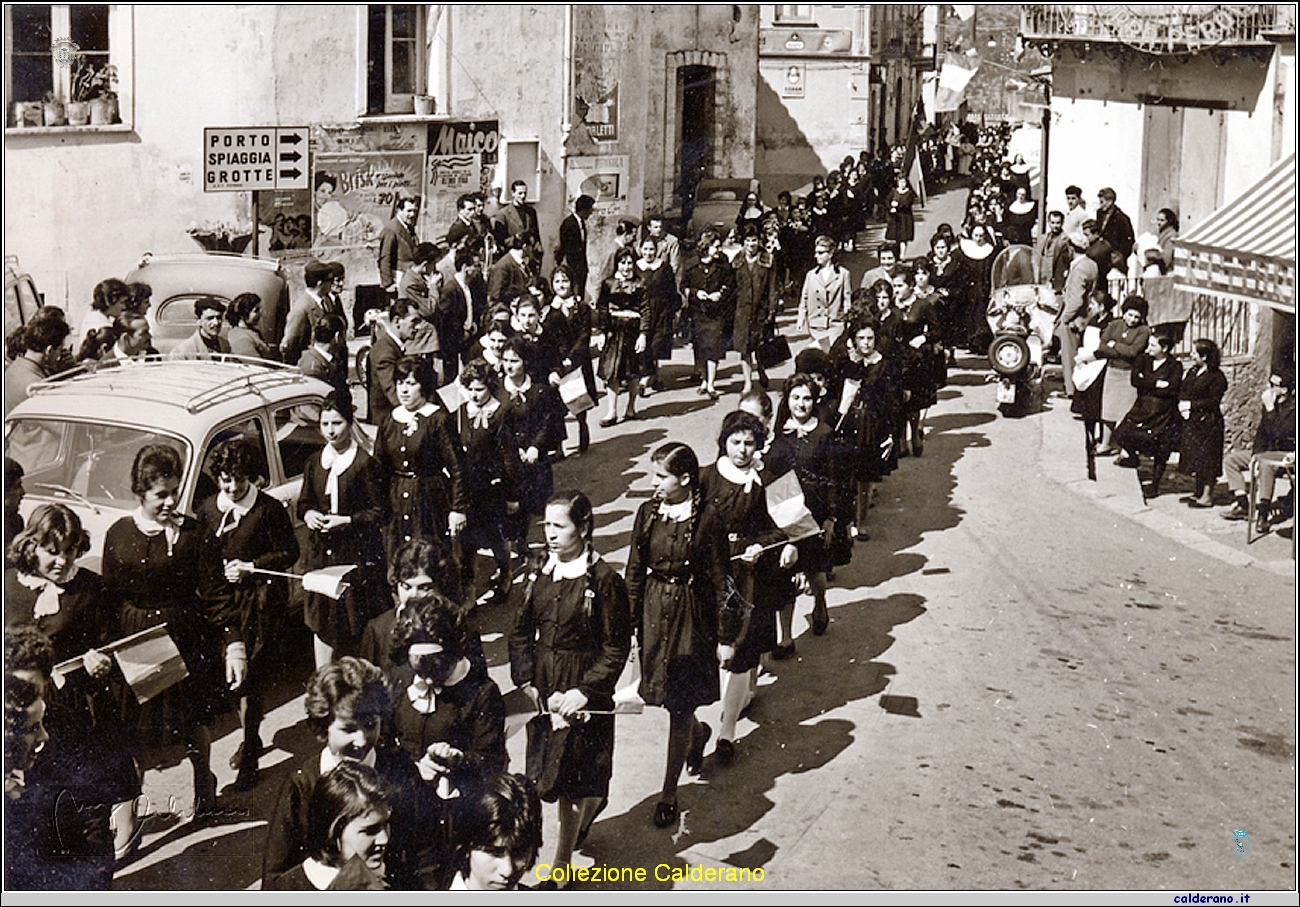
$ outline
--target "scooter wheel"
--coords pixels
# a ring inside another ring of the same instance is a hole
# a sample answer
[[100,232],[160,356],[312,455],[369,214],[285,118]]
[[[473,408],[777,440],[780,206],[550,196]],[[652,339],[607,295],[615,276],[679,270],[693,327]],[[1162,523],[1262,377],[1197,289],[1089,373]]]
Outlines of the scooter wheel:
[[988,357],[993,370],[1004,377],[1014,378],[1027,368],[1031,359],[1029,346],[1021,336],[1007,334],[996,337],[989,346]]

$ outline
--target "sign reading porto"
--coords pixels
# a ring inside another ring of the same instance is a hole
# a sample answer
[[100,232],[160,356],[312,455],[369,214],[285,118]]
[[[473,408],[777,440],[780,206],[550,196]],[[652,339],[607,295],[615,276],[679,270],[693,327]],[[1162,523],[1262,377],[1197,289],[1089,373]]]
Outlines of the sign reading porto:
[[204,129],[204,191],[294,190],[308,188],[309,170],[307,165],[308,127],[209,127]]

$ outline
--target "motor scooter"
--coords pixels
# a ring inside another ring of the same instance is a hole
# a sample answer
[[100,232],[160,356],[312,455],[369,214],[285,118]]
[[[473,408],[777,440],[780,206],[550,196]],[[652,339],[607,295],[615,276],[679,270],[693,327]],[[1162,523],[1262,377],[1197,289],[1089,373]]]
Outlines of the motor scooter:
[[1051,341],[1059,301],[1051,285],[1035,283],[1032,247],[1013,244],[1000,252],[994,262],[991,273],[991,291],[987,314],[988,323],[993,336],[988,352],[990,364],[996,375],[998,407],[1003,416],[1027,415],[1041,408],[1043,397],[1043,356]]

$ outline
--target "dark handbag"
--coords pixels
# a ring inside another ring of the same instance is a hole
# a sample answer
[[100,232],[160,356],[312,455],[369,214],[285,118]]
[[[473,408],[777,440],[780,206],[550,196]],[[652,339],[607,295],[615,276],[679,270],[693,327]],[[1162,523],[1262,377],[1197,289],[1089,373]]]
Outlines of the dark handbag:
[[755,351],[756,361],[760,368],[767,370],[790,360],[792,356],[789,344],[785,337],[781,335],[775,335],[763,341]]

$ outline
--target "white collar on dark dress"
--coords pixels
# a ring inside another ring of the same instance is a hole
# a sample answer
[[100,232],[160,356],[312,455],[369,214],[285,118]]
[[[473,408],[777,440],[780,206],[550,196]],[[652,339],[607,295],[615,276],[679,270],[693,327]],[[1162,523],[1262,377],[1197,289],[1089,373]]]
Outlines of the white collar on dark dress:
[[[555,580],[572,580],[584,577],[588,569],[589,561],[586,555],[567,561],[560,561],[555,554],[551,554],[543,567],[542,572],[549,575]],[[600,558],[599,553],[591,552],[590,564],[594,565]]]
[[748,494],[755,484],[762,485],[758,470],[752,465],[747,470],[743,470],[733,464],[725,455],[716,460],[716,467],[720,475],[731,483],[744,486]]

